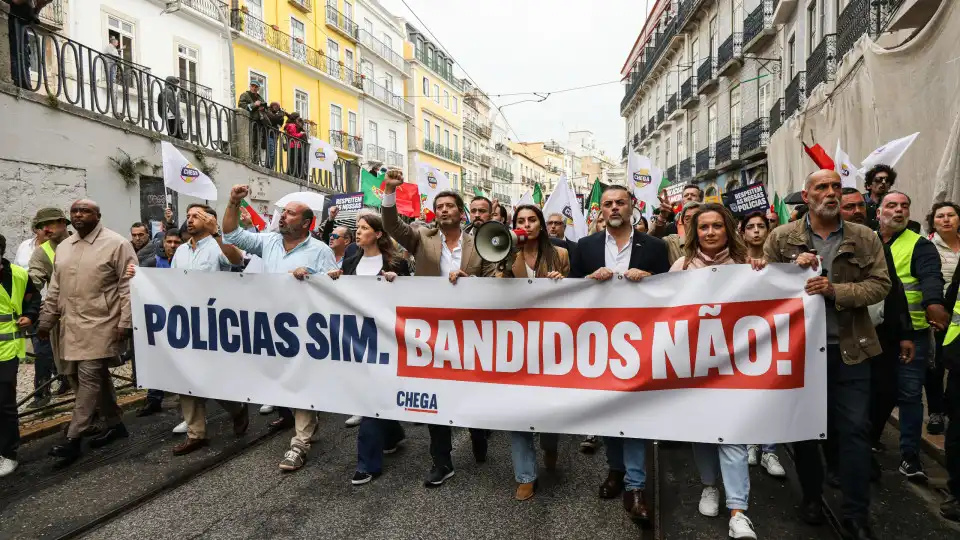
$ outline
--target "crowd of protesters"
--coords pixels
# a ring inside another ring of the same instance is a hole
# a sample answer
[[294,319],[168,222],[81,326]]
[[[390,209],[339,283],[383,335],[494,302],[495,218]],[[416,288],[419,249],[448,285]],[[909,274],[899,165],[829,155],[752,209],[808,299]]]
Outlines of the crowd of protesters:
[[[716,265],[745,264],[760,272],[770,263],[792,263],[819,272],[805,284],[807,294],[823,296],[826,307],[827,440],[794,442],[794,457],[803,497],[797,510],[805,523],[823,524],[821,497],[824,481],[843,492],[842,527],[850,538],[875,538],[869,524],[870,482],[881,474],[875,454],[886,451],[880,436],[894,406],[900,408],[899,473],[914,482],[927,479],[919,454],[924,421],[924,390],[928,409],[927,433],[945,434],[951,497],[940,506],[944,517],[960,521],[960,426],[949,421],[960,414],[960,305],[955,304],[960,281],[960,205],[938,201],[925,219],[928,236],[920,235],[908,195],[891,189],[897,172],[881,165],[867,173],[869,193],[843,187],[835,171],[821,170],[806,178],[802,193],[805,210],[784,224],[769,210],[736,216],[721,204],[705,203],[699,186],[686,185],[678,212],[664,200],[654,218],[636,220],[631,190],[611,185],[604,191],[591,234],[575,242],[565,238],[566,219],[560,214],[545,215],[537,205],[522,205],[512,210],[484,197],[475,197],[467,208],[458,192],[446,191],[435,195],[433,224],[405,223],[398,215],[394,192],[404,182],[400,171],[388,171],[380,213],[360,212],[353,230],[337,220],[336,206],[313,235],[314,209],[296,201],[283,208],[276,231],[257,231],[242,205],[249,188],[234,185],[221,220],[209,205],[191,204],[180,228],[168,210],[160,232],[151,237],[143,223],[132,224],[128,239],[102,226],[100,206],[86,199],[73,203],[67,217],[60,208],[40,208],[33,222],[35,236],[19,246],[13,263],[3,258],[0,273],[0,395],[0,477],[17,469],[16,369],[26,334],[33,335],[38,389],[57,377],[61,387],[36,394],[35,404],[46,404],[51,393],[76,392],[75,410],[64,440],[49,452],[65,468],[80,458],[84,437],[93,449],[127,436],[108,369],[125,359],[131,330],[129,280],[140,266],[214,272],[243,270],[256,257],[262,272],[291,274],[297,279],[323,272],[336,281],[341,276],[441,276],[455,283],[465,277],[611,280],[615,275],[637,283],[654,274],[691,271]],[[785,477],[775,444],[693,444],[693,456],[703,486],[698,511],[705,516],[719,516],[721,485],[732,538],[757,538],[748,514],[751,466],[761,466],[770,476]],[[648,522],[645,439],[586,436],[578,447],[586,453],[605,447],[608,474],[597,490],[600,499],[620,498],[630,520]],[[405,439],[404,427],[397,421],[353,416],[346,426],[359,426],[354,486],[369,483],[383,473],[383,455],[395,452]],[[557,434],[517,432],[510,434],[517,501],[532,499],[538,489],[537,438],[547,472],[556,471],[560,449]],[[295,432],[278,468],[291,472],[302,468],[317,437],[317,412],[263,405],[261,414],[278,413],[270,428]],[[526,231],[528,240],[502,261],[482,260],[474,244],[477,226],[493,219]],[[187,436],[171,450],[176,456],[188,454],[207,446],[204,397],[179,396],[184,422],[174,430]],[[454,475],[451,426],[429,425],[431,466],[423,484],[438,487]],[[232,417],[234,434],[243,435],[250,423],[246,403],[220,402]],[[482,464],[487,458],[489,430],[470,429],[473,457]],[[164,393],[151,390],[139,416],[160,412]],[[252,84],[248,106],[262,107]],[[461,227],[463,213],[469,211],[471,227]]]

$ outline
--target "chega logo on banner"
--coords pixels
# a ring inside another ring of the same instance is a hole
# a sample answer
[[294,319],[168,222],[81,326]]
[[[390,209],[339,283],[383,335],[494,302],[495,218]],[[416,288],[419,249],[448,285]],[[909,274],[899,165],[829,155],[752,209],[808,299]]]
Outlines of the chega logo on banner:
[[189,163],[182,168],[180,174],[181,180],[185,183],[191,183],[200,176],[200,171]]
[[427,182],[430,187],[435,189],[437,186],[437,179],[435,175],[431,172],[428,172],[427,177]]
[[437,397],[435,393],[415,392],[401,390],[397,392],[396,403],[398,407],[410,412],[416,412],[434,414],[438,414]]
[[649,185],[652,181],[652,177],[650,173],[649,169],[640,169],[634,173],[633,178],[635,185],[637,189],[641,189]]
[[317,148],[315,151],[315,158],[319,159],[320,160],[324,160],[326,156],[324,150],[321,148]]

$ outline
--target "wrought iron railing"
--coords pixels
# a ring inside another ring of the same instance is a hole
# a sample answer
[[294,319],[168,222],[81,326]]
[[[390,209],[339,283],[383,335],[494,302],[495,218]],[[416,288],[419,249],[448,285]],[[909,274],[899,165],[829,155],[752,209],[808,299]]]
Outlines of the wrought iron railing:
[[648,132],[647,125],[643,125],[641,128],[639,133],[640,137],[639,137],[641,141],[645,140],[648,136]]
[[463,158],[468,161],[474,162],[475,163],[479,163],[479,155],[474,152],[470,149],[465,149],[463,153]]
[[715,56],[708,56],[700,65],[697,72],[698,90],[707,86],[707,85],[716,78],[717,62]]
[[639,133],[635,133],[633,136],[633,146],[635,147],[639,146],[640,141],[640,137]]
[[721,139],[716,143],[715,160],[716,164],[724,164],[739,160],[740,138],[740,133],[735,133],[727,136]]
[[38,16],[41,23],[45,24],[58,29],[63,28],[64,18],[63,0],[55,0],[43,8],[39,11]]
[[488,166],[490,166],[492,162],[492,157],[486,154],[481,154],[480,157],[480,161],[481,165]]
[[365,156],[368,160],[374,161],[378,161],[382,163],[386,161],[386,152],[385,148],[372,144],[367,144]]
[[326,5],[326,23],[348,37],[355,41],[359,41],[358,25],[351,19],[340,12],[334,6]]
[[806,102],[806,72],[800,72],[795,75],[793,79],[787,87],[784,93],[784,118],[789,118]]
[[723,70],[727,64],[742,57],[743,33],[736,32],[731,34],[721,45],[718,50],[717,57],[717,63]]
[[386,154],[386,160],[385,162],[388,167],[403,167],[403,154],[396,152],[388,151]]
[[837,56],[838,60],[842,58],[851,50],[860,37],[868,33],[870,22],[870,0],[850,0],[849,4],[843,9],[838,18],[837,25]]
[[905,0],[874,0],[871,2],[875,12],[873,18],[877,25],[875,33],[878,34],[886,30],[904,1]]
[[668,98],[666,106],[666,114],[670,115],[677,110],[678,106],[678,97],[676,93],[674,93]]
[[450,84],[459,91],[463,92],[463,82],[459,80],[453,75],[452,70],[435,55],[432,61],[428,56],[425,48],[420,48],[415,51],[415,56],[418,61]]
[[747,16],[744,22],[743,33],[743,43],[749,45],[753,39],[766,30],[770,30],[774,28],[773,20],[774,6],[773,0],[762,0],[760,4]]
[[295,6],[302,10],[307,12],[312,11],[312,4],[311,0],[289,0],[290,3]]
[[[625,87],[625,94],[620,106],[621,112],[625,109],[641,85],[642,79],[639,72],[633,72],[628,75],[628,83]],[[643,68],[642,65],[637,67],[641,72]]]
[[690,157],[686,157],[681,160],[678,166],[678,180],[684,180],[693,177],[695,173],[694,169],[693,164]]
[[115,119],[155,132],[186,140],[208,149],[230,154],[235,112],[232,105],[223,105],[188,88],[173,86],[152,74],[150,68],[113,56],[109,56],[76,41],[34,25],[23,25],[12,37],[14,41],[12,52],[14,82],[26,90],[45,94],[50,97],[88,111],[96,115]]
[[657,121],[657,125],[659,125],[663,124],[666,118],[666,107],[665,105],[660,107],[657,113],[656,117]]
[[652,117],[648,119],[647,127],[648,129],[648,135],[652,136],[656,130],[657,125],[656,122],[655,117]]
[[330,137],[329,142],[334,148],[346,151],[358,155],[362,155],[363,149],[362,137],[354,135],[338,130],[331,129],[329,132]]
[[822,83],[833,80],[836,72],[837,54],[837,36],[834,34],[827,34],[821,41],[813,51],[806,61],[806,96],[810,96],[816,87]]
[[676,181],[677,170],[677,166],[674,165],[667,168],[666,173],[666,178],[670,183]]
[[187,7],[216,21],[220,22],[229,9],[229,5],[225,2],[220,0],[181,0],[183,6]]
[[740,136],[741,142],[741,149],[744,155],[759,150],[765,149],[769,145],[770,129],[770,116],[761,116],[755,120],[742,127]]
[[769,115],[770,135],[776,132],[782,124],[784,119],[783,114],[783,100],[782,98],[775,101],[773,106],[770,111]]
[[502,180],[506,180],[513,181],[513,174],[507,169],[502,168],[498,167],[493,167],[491,170],[491,176]]
[[485,123],[478,123],[468,119],[464,119],[464,129],[482,138],[488,138],[492,133],[492,129],[490,125]]
[[690,100],[698,97],[697,90],[698,90],[697,79],[697,74],[692,74],[682,83],[680,97],[681,95],[681,104],[685,105]]
[[501,143],[496,143],[494,147],[496,151],[503,153],[508,156],[511,156],[511,152],[509,147],[507,144]]
[[697,152],[696,157],[696,173],[701,174],[709,171],[715,169],[715,149],[714,145],[710,145],[707,147]]
[[365,29],[361,29],[359,33],[361,44],[365,46],[386,61],[395,67],[400,70],[404,70],[404,62],[403,57],[394,51],[383,42],[375,37]]
[[384,87],[376,83],[370,78],[361,75],[363,92],[372,96],[379,101],[396,110],[409,116],[413,116],[414,112],[412,104],[401,97],[388,90]]
[[[205,99],[212,100],[213,98],[213,92],[212,88],[189,80],[180,79],[180,87]],[[181,93],[181,100],[185,101],[186,99],[187,93]]]

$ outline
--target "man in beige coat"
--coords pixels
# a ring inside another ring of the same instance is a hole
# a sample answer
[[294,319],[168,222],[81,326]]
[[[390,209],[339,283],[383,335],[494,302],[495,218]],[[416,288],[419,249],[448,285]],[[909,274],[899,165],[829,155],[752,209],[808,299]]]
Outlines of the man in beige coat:
[[47,339],[52,328],[60,322],[60,345],[67,375],[76,374],[78,383],[75,407],[65,443],[52,447],[50,455],[61,459],[56,466],[68,466],[80,456],[81,437],[88,434],[93,415],[98,406],[106,426],[103,432],[92,438],[90,447],[101,447],[129,434],[122,422],[109,369],[118,364],[122,343],[128,337],[132,327],[129,281],[125,276],[127,266],[138,262],[129,240],[102,226],[99,206],[91,200],[78,200],[70,208],[70,221],[77,233],[64,241],[57,248],[53,276],[45,298],[38,328],[38,338]]

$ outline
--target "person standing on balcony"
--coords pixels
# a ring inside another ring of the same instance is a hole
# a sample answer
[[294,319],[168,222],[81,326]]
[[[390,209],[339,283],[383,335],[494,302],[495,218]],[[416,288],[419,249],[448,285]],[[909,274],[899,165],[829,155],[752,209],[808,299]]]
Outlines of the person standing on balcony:
[[166,84],[158,99],[158,106],[161,116],[166,117],[167,129],[167,135],[181,139],[186,139],[183,133],[182,120],[180,119],[179,98],[179,78],[175,76],[168,76],[165,80]]
[[303,151],[303,144],[301,141],[306,138],[303,128],[302,120],[299,113],[294,112],[289,115],[284,130],[288,137],[289,142],[287,174],[299,178],[306,176],[302,174],[304,166],[302,157]]
[[256,164],[262,164],[261,150],[266,146],[267,140],[266,133],[272,125],[265,112],[266,105],[259,92],[261,85],[257,79],[250,79],[250,89],[242,94],[238,100],[238,107],[250,114],[250,143],[251,161]]
[[266,138],[267,168],[271,169],[275,168],[277,149],[278,132],[284,124],[286,113],[282,109],[278,102],[272,102],[264,113],[268,122]]
[[10,5],[8,19],[8,33],[11,73],[13,84],[24,89],[28,89],[28,84],[30,65],[29,53],[25,47],[26,41],[22,34],[25,27],[40,21],[37,16],[39,9],[35,8],[31,0],[2,0]]
[[116,74],[117,70],[117,61],[122,59],[122,50],[117,36],[111,35],[107,45],[104,49],[103,53],[103,57],[106,68],[108,84],[117,82]]

